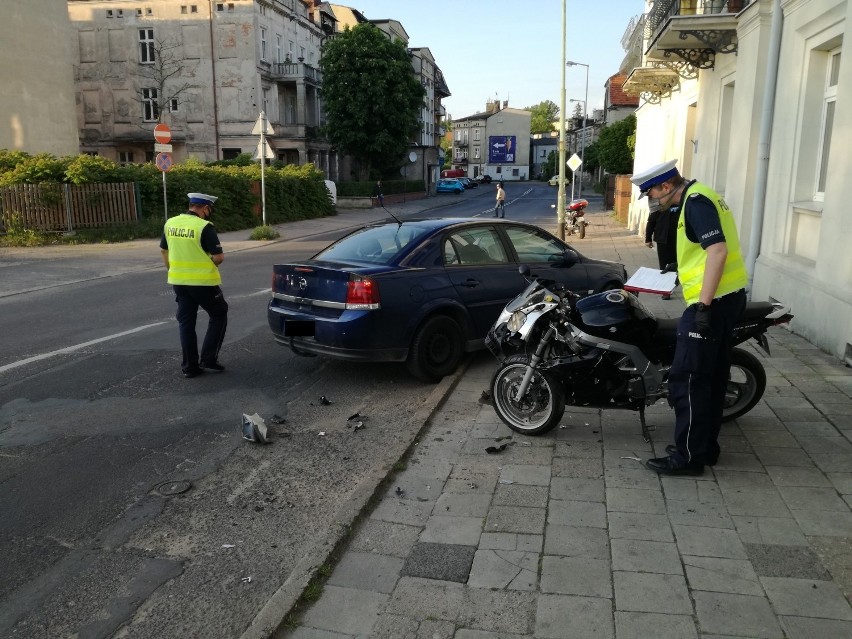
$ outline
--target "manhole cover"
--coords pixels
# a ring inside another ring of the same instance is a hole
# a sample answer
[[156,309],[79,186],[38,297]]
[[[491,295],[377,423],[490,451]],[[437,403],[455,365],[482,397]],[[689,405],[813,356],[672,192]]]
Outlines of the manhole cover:
[[187,491],[192,487],[190,481],[180,480],[178,481],[170,481],[162,483],[156,486],[156,491],[162,495],[169,496],[183,493]]

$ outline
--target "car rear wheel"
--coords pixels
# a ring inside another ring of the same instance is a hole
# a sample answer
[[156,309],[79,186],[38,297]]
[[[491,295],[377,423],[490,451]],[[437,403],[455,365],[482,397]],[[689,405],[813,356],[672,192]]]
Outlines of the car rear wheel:
[[436,382],[455,371],[461,360],[464,352],[462,329],[452,318],[443,315],[428,318],[418,330],[412,341],[407,362],[408,371],[417,379],[427,382]]

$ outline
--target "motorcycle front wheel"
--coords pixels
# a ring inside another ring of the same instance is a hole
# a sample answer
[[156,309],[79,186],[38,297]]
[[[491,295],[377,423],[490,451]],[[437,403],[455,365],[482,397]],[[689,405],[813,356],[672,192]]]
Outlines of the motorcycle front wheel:
[[727,386],[722,418],[723,422],[731,421],[749,412],[758,402],[764,393],[766,385],[766,373],[758,358],[746,351],[734,347],[731,353],[731,368]]
[[557,425],[563,416],[565,408],[565,394],[558,379],[550,373],[535,371],[525,396],[519,399],[514,398],[528,368],[529,357],[525,355],[515,355],[506,359],[492,377],[491,386],[493,405],[500,419],[514,431],[529,435],[541,434],[549,431]]

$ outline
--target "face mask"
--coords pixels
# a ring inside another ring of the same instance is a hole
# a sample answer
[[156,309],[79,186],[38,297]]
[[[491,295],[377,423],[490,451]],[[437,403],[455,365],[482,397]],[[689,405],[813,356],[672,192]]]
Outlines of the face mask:
[[652,198],[648,197],[648,202],[649,212],[658,212],[661,208],[661,204],[659,198]]

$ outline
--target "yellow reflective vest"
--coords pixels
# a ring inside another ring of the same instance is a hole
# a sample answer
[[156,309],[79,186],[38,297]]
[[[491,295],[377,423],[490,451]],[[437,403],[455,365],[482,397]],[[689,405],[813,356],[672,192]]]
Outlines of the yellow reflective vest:
[[165,224],[164,232],[168,246],[168,258],[169,262],[168,279],[168,284],[187,285],[214,286],[222,283],[218,268],[211,258],[203,249],[201,245],[201,235],[203,230],[210,222],[188,212],[169,219]]
[[705,196],[712,202],[718,213],[728,252],[722,276],[714,296],[716,298],[746,288],[748,281],[748,276],[740,246],[735,221],[726,203],[717,193],[705,185],[695,182],[684,193],[677,229],[677,246],[678,276],[682,287],[685,304],[690,305],[699,301],[704,276],[707,254],[700,244],[692,241],[686,236],[685,211],[689,196],[697,193]]

